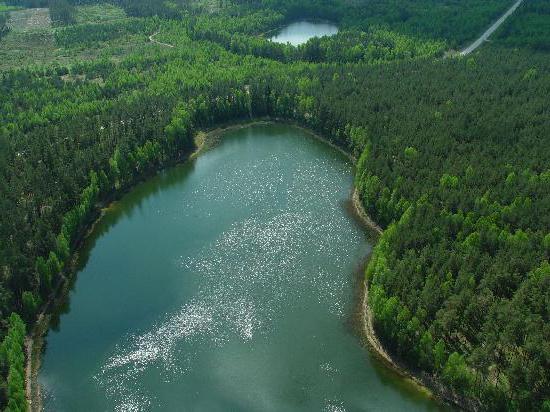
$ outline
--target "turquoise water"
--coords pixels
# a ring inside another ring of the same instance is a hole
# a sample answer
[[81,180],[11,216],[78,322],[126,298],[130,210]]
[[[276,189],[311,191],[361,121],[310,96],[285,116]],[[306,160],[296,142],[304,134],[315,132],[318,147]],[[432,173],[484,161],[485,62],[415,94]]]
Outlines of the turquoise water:
[[412,411],[435,410],[439,407],[375,360],[361,344],[353,329],[354,293],[358,271],[371,249],[367,236],[348,211],[353,167],[343,155],[305,132],[285,125],[259,125],[228,132],[220,145],[191,162],[168,170],[140,185],[114,205],[96,227],[82,251],[77,278],[68,301],[47,336],[42,368],[39,375],[46,411]]
[[290,24],[281,29],[276,35],[271,38],[272,41],[280,43],[289,43],[295,46],[305,43],[311,38],[316,37],[328,36],[336,34],[338,30],[337,26],[331,23],[321,22],[299,21]]

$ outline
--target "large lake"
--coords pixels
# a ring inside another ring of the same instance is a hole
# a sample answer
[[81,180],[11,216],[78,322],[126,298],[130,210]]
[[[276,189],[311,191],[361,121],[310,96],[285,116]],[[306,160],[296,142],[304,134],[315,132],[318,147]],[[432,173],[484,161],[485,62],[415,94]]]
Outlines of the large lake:
[[436,410],[438,406],[377,361],[354,334],[355,287],[362,262],[371,250],[367,235],[349,212],[349,199],[352,186],[352,166],[344,155],[299,129],[284,125],[258,125],[227,132],[220,145],[195,160],[169,170],[141,184],[112,206],[89,237],[82,252],[77,279],[63,312],[47,337],[40,378],[46,411],[277,411],[397,411]]
[[280,43],[289,43],[295,46],[305,43],[311,38],[316,37],[328,36],[336,34],[338,31],[338,27],[332,23],[304,21],[300,21],[289,24],[276,33],[276,35],[271,38],[272,41]]

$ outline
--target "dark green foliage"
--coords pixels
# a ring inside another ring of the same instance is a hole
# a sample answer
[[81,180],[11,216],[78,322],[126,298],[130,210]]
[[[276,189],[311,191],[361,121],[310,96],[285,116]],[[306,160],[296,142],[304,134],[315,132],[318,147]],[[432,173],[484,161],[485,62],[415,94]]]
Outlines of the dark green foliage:
[[9,5],[25,7],[29,8],[48,7],[49,0],[5,0],[4,2]]
[[75,7],[66,0],[49,0],[49,8],[50,18],[53,25],[58,26],[69,25],[75,23]]
[[[451,61],[439,64],[409,63],[409,69],[417,73],[401,83],[385,70],[385,97],[362,95],[367,107],[359,109],[341,108],[337,111],[356,110],[351,116],[365,117],[373,147],[359,163],[357,182],[366,208],[376,221],[389,226],[379,243],[367,271],[377,328],[389,346],[413,365],[436,373],[458,392],[506,410],[538,410],[550,395],[550,352],[548,246],[550,195],[547,151],[541,149],[550,133],[550,121],[545,97],[550,89],[549,77],[550,67],[545,54],[511,54],[509,63],[498,65],[499,53],[486,51],[473,65],[467,61]],[[359,90],[378,90],[376,74],[357,77]],[[526,76],[532,68],[546,76]],[[509,97],[515,102],[504,110],[503,104]],[[449,75],[453,82],[438,81]],[[415,315],[420,323],[410,323]],[[412,325],[417,333],[408,334]]]
[[144,42],[146,33],[151,33],[158,28],[158,23],[153,20],[141,19],[133,19],[133,18],[118,22],[113,22],[75,25],[56,30],[55,35],[56,42],[61,46],[66,47],[79,46],[86,47],[99,42],[103,42],[116,39],[129,34],[138,34],[140,33],[144,35]]
[[247,54],[279,60],[285,62],[297,61],[301,60],[316,63],[326,62],[335,63],[355,63],[359,62],[376,63],[421,57],[438,56],[443,53],[444,43],[440,42],[426,42],[378,28],[372,28],[368,32],[350,31],[341,32],[334,36],[311,39],[304,44],[297,47],[275,43],[260,37],[252,37],[240,34],[229,34],[221,39],[218,34],[211,36],[206,33],[191,33],[192,38],[211,40],[222,44],[226,49],[238,54]]
[[499,31],[498,36],[499,43],[512,47],[523,47],[527,46],[537,50],[546,51],[550,51],[550,3],[546,0],[527,0],[522,3],[516,12],[503,26]]
[[24,317],[28,322],[32,322],[38,311],[39,306],[41,301],[40,297],[36,296],[33,292],[25,291],[22,295],[22,312]]
[[7,23],[9,18],[9,14],[5,12],[0,12],[0,39],[9,32],[9,28]]
[[[316,130],[358,158],[355,183],[368,214],[387,229],[377,245],[367,271],[376,329],[388,347],[413,367],[428,372],[456,392],[474,398],[487,408],[506,410],[538,410],[549,406],[550,312],[550,152],[546,149],[550,128],[548,106],[550,65],[547,54],[486,48],[472,59],[430,59],[444,51],[440,36],[453,46],[462,42],[510,4],[505,1],[436,2],[425,0],[380,2],[270,2],[272,9],[256,9],[269,3],[232,4],[227,11],[213,16],[191,15],[183,4],[156,1],[120,2],[130,15],[176,17],[173,21],[152,17],[58,28],[55,34],[58,47],[86,47],[130,35],[144,39],[159,30],[176,48],[151,45],[152,53],[75,63],[69,67],[23,68],[2,74],[0,81],[0,228],[0,312],[4,319],[15,310],[31,325],[41,305],[56,290],[70,266],[71,255],[103,203],[159,169],[185,158],[193,149],[195,131],[230,121],[266,116],[287,119]],[[311,40],[299,48],[271,43],[266,32],[297,16],[338,18],[345,29],[334,37]],[[9,410],[21,410],[22,361],[21,324],[12,314],[1,354]]]

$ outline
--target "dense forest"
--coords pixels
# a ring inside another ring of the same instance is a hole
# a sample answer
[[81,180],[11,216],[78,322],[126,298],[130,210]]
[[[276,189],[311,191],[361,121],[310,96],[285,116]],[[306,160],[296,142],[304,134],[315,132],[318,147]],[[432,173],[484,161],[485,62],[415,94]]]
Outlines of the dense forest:
[[[366,272],[376,331],[393,354],[429,379],[442,383],[453,393],[469,400],[466,406],[491,410],[550,410],[550,156],[546,141],[550,134],[550,59],[545,48],[547,5],[535,0],[523,6],[498,34],[498,42],[467,58],[441,58],[446,50],[462,45],[511,4],[507,1],[438,2],[433,0],[409,1],[260,1],[226,3],[211,10],[202,2],[112,1],[123,17],[101,21],[82,21],[83,10],[97,6],[94,1],[53,0],[48,2],[13,0],[7,3],[23,7],[48,5],[55,45],[73,58],[69,63],[15,67],[0,74],[0,244],[0,307],[3,342],[0,347],[1,404],[10,411],[25,411],[23,339],[39,313],[71,273],[71,257],[101,207],[140,180],[173,163],[184,160],[194,149],[194,133],[223,123],[265,117],[288,120],[313,129],[358,158],[355,184],[367,213],[384,228]],[[270,42],[268,32],[295,18],[332,18],[342,25],[338,35],[311,40],[298,47]],[[79,58],[84,51],[122,42],[148,42],[152,33],[172,47],[152,44],[147,53],[103,54],[96,58]],[[535,34],[531,22],[540,18]]]
[[0,38],[6,34],[9,30],[7,23],[8,19],[8,14],[6,13],[0,13]]
[[523,3],[519,8],[515,17],[504,24],[498,35],[498,40],[503,44],[510,47],[530,47],[537,50],[546,51],[550,51],[550,27],[549,23],[550,15],[550,2],[543,0],[530,0]]

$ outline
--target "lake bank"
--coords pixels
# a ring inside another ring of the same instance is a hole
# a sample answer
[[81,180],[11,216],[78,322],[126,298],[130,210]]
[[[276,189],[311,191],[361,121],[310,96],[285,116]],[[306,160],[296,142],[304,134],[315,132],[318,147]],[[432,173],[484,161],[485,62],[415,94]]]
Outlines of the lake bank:
[[[261,126],[272,125],[274,124],[272,120],[264,120],[241,124],[234,124],[224,128],[219,128],[211,130],[208,133],[204,133],[201,138],[202,142],[199,142],[198,146],[199,148],[199,153],[203,153],[207,152],[207,149],[213,147],[218,143],[220,143],[220,135],[227,133],[230,131],[234,132],[242,129],[250,127],[252,125]],[[317,139],[322,139],[320,136],[313,134],[308,130],[308,135],[313,136]],[[196,154],[191,157],[196,159],[197,155]],[[349,153],[345,155],[349,158]],[[349,197],[348,193],[345,197]]]
[[[305,43],[310,39],[314,37],[330,36],[338,33],[338,28],[334,23],[321,20],[299,20],[301,21],[290,22],[270,32],[277,33],[269,38],[273,42],[284,44],[289,43],[294,46],[298,46]],[[264,36],[269,33],[264,33]]]

